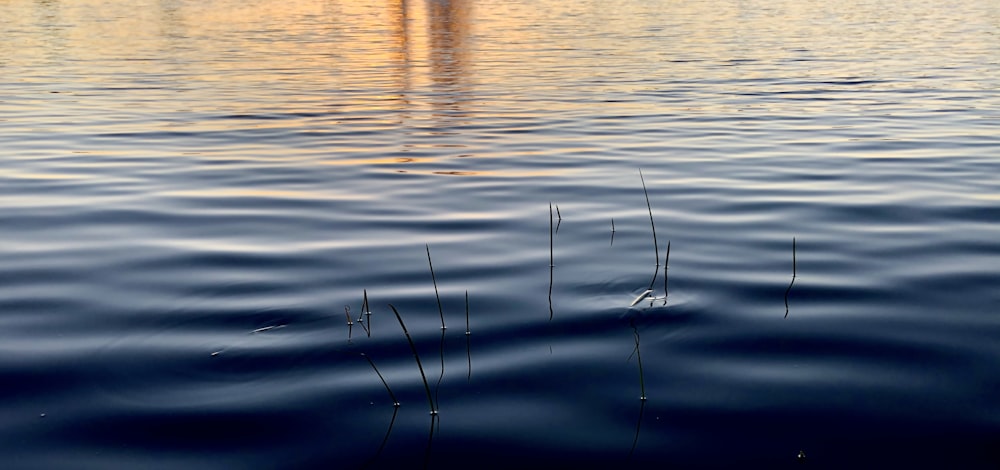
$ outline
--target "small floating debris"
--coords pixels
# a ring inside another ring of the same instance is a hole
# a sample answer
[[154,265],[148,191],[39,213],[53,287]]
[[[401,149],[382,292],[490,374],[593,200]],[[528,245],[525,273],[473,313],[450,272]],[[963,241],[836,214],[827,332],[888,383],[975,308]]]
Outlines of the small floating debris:
[[[247,334],[253,335],[259,333],[263,333],[269,331],[283,328],[288,325],[282,324],[277,325],[273,325],[259,328],[251,331]],[[214,357],[219,355],[225,352],[232,347],[239,344],[239,340],[237,343],[211,353],[211,356]]]
[[284,328],[287,325],[272,325],[274,326],[269,326],[256,329],[251,332],[251,334],[259,333],[276,329]]
[[634,306],[649,296],[653,291],[652,289],[648,289],[643,292],[630,303],[629,307],[633,307]]

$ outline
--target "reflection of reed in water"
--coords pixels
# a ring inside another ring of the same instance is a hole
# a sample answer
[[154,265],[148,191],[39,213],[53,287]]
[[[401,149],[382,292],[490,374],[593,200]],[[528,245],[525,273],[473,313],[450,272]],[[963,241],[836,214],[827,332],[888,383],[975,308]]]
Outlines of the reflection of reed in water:
[[373,463],[377,461],[384,449],[392,432],[395,421],[399,411],[398,402],[396,408],[395,406],[391,419],[384,437],[380,445],[373,456],[364,464],[363,469],[370,468]]
[[430,422],[430,428],[428,437],[428,441],[426,446],[424,462],[424,469],[429,468],[430,457],[435,429],[435,425],[440,426],[439,417],[432,414]]
[[[640,386],[640,400],[644,402],[647,398],[645,393],[644,380],[644,374],[641,357],[640,346],[640,338],[637,327],[633,323],[632,326],[635,344],[633,352],[637,359],[639,372]],[[631,354],[628,358],[631,359]]]
[[644,415],[644,409],[646,404],[646,400],[642,400],[640,404],[639,416],[637,420],[636,425],[635,433],[632,445],[628,455],[628,459],[631,460],[637,446],[639,436],[641,427],[642,420]]

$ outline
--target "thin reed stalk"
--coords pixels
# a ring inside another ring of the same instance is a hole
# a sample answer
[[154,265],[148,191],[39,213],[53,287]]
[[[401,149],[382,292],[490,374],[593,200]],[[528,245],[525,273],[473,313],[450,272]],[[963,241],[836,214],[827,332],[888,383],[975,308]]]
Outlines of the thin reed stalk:
[[552,301],[552,295],[554,279],[554,234],[553,221],[552,202],[549,203],[550,219],[550,281],[548,293],[548,303],[550,315],[549,321],[551,322],[554,316],[554,313]]
[[468,290],[466,290],[465,293],[465,302],[466,310],[465,308],[466,316],[466,335],[470,335],[471,333],[469,321],[469,299]]
[[614,247],[613,246],[614,239],[616,231],[615,226],[614,220],[612,217],[611,222],[611,226],[612,230],[611,233],[610,246]]
[[550,267],[554,266],[554,234],[553,211],[552,204],[550,201],[549,205],[550,215]]
[[361,307],[357,322],[362,328],[366,332],[367,337],[371,337],[369,326],[365,322],[365,311],[367,303],[366,297]]
[[431,274],[438,306],[441,323],[441,329],[446,329],[445,323],[443,315],[443,310],[437,284],[430,253],[429,246],[425,244]]
[[788,300],[790,291],[795,281],[797,276],[796,257],[796,240],[793,236],[793,242],[792,246],[793,250],[793,275],[790,284],[786,290],[784,298],[785,302],[786,310],[784,318],[787,318],[789,313],[789,302]]
[[397,407],[401,406],[399,402],[392,391],[387,382],[377,368],[373,361],[365,353],[361,353],[361,356],[365,358],[369,363],[376,373],[384,385],[389,395],[393,402],[393,406]]
[[652,212],[648,194],[644,181],[642,173],[640,168],[639,173],[642,184],[644,193],[646,200],[650,218],[653,237],[656,261],[656,265],[659,266],[660,261],[659,259],[657,238],[656,237],[655,226]]
[[668,244],[665,258],[664,263],[664,306],[667,302],[668,292],[669,266],[669,258],[671,246],[671,243],[668,239]]
[[369,338],[371,335],[371,318],[372,312],[370,311],[370,307],[367,295],[367,291],[368,290],[364,289],[364,295],[363,299],[362,312],[365,316],[367,320],[367,325],[366,332]]
[[796,239],[797,238],[793,237],[793,276],[794,278],[797,274],[797,270],[796,251]]
[[445,339],[445,335],[446,331],[442,329],[441,331],[440,348],[439,350],[440,354],[440,371],[439,378],[436,384],[434,392],[434,396],[436,407],[439,410],[439,396],[440,388],[443,378],[445,371],[445,360],[444,355]]
[[389,305],[396,317],[405,335],[413,353],[423,382],[429,403],[431,415],[436,415],[437,413],[427,379],[414,343],[397,309],[391,304]]
[[351,341],[352,336],[353,324],[354,324],[350,311],[350,307],[347,305],[345,305],[345,314],[347,322],[347,324],[349,327],[349,335],[348,340]]
[[471,382],[471,336],[467,336],[466,339],[467,339],[466,343],[467,349],[467,382]]

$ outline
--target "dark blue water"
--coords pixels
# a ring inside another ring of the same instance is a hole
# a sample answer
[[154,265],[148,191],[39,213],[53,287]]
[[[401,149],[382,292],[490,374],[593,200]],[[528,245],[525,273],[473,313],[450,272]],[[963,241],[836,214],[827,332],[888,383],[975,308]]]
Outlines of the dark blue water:
[[[627,1],[213,1],[10,0],[0,3],[0,427],[0,467],[16,469],[195,468],[818,468],[995,468],[1000,465],[1000,131],[1000,7],[995,2]],[[389,304],[396,308],[414,342],[427,385]],[[363,353],[372,360],[400,403],[398,408]]]

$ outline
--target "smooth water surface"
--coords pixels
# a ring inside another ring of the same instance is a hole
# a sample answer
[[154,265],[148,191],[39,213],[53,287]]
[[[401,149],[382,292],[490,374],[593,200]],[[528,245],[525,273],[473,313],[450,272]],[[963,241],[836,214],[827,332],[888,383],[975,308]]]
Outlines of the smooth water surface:
[[[852,0],[845,1],[273,0],[2,0],[0,15],[0,467],[14,469],[195,468],[780,468],[805,464],[820,468],[994,468],[1000,464],[1000,63],[1000,4],[994,1]],[[390,305],[397,308],[418,351],[427,386]],[[397,410],[365,353],[402,403]],[[652,298],[629,306],[648,287]],[[366,293],[372,315],[361,315]]]

